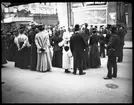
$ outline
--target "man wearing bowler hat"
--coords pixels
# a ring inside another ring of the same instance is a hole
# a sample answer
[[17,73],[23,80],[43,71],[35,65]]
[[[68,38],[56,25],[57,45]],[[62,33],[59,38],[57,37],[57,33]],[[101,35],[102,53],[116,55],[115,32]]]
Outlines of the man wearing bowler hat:
[[84,51],[87,46],[87,44],[85,40],[84,39],[84,38],[79,31],[80,29],[79,25],[77,24],[76,23],[74,33],[70,39],[70,47],[72,54],[74,58],[74,69],[73,74],[76,74],[77,72],[77,67],[79,70],[79,75],[83,75],[87,73],[83,72],[82,65]]

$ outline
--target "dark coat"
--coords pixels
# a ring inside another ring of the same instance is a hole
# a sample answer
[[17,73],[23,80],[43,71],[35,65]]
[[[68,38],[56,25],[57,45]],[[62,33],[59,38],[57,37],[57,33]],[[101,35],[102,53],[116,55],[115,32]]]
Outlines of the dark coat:
[[87,47],[87,45],[86,40],[85,42],[83,35],[82,37],[81,33],[74,33],[70,39],[70,48],[72,53],[75,53],[80,52],[78,53],[83,53],[85,48]]
[[105,42],[107,45],[111,36],[111,31],[109,30],[108,29],[106,35],[105,40]]
[[126,34],[126,33],[125,29],[119,29],[118,34],[118,35],[120,38],[120,44],[124,45],[124,38]]
[[31,29],[28,34],[28,39],[30,44],[35,43],[35,35],[39,32],[35,29]]
[[116,49],[115,50],[113,54],[113,56],[117,56],[115,57],[119,56],[120,52],[119,47],[120,49],[120,39],[118,35],[116,34],[112,34],[108,43],[107,47],[108,51],[110,48]]
[[84,36],[86,41],[88,41],[90,35],[89,30],[90,29],[85,28],[84,31]]
[[30,69],[32,70],[36,70],[37,60],[37,48],[35,42],[35,37],[38,32],[35,28],[32,28],[29,32],[28,37],[30,45],[31,43],[31,48],[29,54],[31,55],[29,59],[30,59]]
[[97,35],[91,35],[90,37],[90,41],[89,45],[96,44],[98,45],[99,40],[99,36]]
[[58,51],[63,50],[61,49],[63,48],[58,45],[60,41],[61,42],[63,39],[62,38],[56,35],[55,34],[52,38],[52,41],[53,51]]
[[105,38],[102,33],[101,35],[100,33],[99,40],[100,45],[101,44],[105,44]]

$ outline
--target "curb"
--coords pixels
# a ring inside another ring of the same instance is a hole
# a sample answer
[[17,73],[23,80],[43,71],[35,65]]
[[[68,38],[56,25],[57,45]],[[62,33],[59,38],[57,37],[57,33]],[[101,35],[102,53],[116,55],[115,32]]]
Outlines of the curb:
[[132,47],[125,47],[122,49],[132,49]]

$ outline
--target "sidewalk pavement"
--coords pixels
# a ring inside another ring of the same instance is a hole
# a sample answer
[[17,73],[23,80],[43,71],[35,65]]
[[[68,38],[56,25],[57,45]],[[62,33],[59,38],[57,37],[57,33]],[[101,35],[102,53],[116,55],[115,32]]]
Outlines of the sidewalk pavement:
[[132,41],[125,41],[124,49],[132,49],[133,48],[133,44]]
[[[58,68],[54,68],[53,67],[52,72],[43,73],[43,72],[32,71],[28,69],[23,69],[15,68],[14,66],[14,62],[9,62],[3,67],[1,71],[2,73],[2,79],[5,83],[2,84],[2,103],[132,103],[132,53],[132,49],[124,49],[124,56],[123,61],[122,63],[118,63],[118,76],[116,79],[114,78],[110,80],[104,80],[103,77],[106,76],[107,72],[107,57],[105,58],[101,58],[101,67],[99,68],[92,68],[85,70],[86,74],[87,75],[74,75],[71,73],[68,74],[64,73],[64,69]],[[110,85],[114,88],[109,88],[106,86],[111,86]],[[73,70],[70,71],[73,72]]]

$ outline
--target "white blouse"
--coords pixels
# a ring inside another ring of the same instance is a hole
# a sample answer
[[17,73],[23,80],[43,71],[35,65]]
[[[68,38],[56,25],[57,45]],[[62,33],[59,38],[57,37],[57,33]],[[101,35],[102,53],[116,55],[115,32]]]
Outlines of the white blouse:
[[28,42],[29,44],[28,37],[24,34],[19,34],[17,38],[19,40],[15,42],[17,42],[17,45],[20,49],[20,47],[19,43],[24,42],[21,48],[25,48],[23,47],[27,46]]

